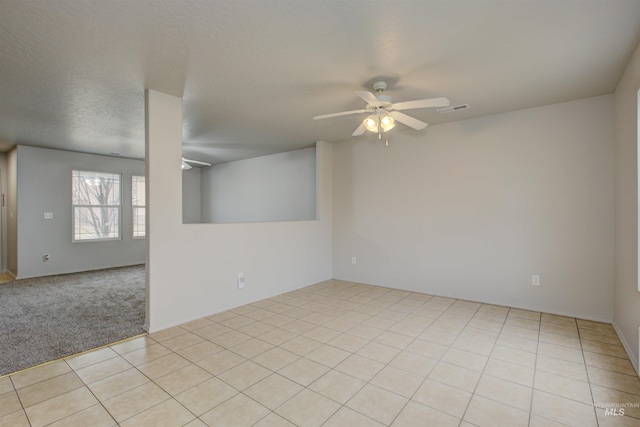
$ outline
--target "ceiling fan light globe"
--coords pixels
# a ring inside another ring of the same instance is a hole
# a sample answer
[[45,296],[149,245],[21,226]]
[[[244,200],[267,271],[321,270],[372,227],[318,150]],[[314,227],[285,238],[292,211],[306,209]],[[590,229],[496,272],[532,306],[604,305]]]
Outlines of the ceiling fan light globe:
[[367,130],[373,132],[377,132],[378,130],[378,123],[376,118],[375,115],[370,115],[370,116],[366,118],[363,122],[364,125]]
[[387,115],[384,115],[380,120],[380,126],[383,130],[385,132],[389,131],[395,127],[395,121],[391,116]]

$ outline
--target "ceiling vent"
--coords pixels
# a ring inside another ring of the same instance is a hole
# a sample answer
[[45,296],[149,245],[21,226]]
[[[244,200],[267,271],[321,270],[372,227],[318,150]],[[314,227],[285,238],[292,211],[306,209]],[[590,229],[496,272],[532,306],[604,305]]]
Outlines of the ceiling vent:
[[437,110],[438,113],[443,114],[452,112],[466,109],[470,108],[469,104],[460,104],[462,105],[458,105],[444,108],[440,109]]

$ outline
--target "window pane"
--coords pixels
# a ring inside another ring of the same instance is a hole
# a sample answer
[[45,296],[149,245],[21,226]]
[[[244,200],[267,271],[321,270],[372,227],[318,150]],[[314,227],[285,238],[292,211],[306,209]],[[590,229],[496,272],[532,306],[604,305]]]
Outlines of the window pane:
[[145,237],[146,233],[146,224],[145,219],[146,207],[133,207],[133,237]]
[[72,183],[73,205],[110,205],[115,206],[120,205],[120,175],[94,172],[76,171],[72,171]]
[[132,176],[132,206],[146,206],[145,183],[145,176]]
[[74,228],[73,241],[86,240],[115,239],[120,238],[120,232],[121,174],[116,174],[73,170],[72,175],[72,200],[74,216],[73,230]]
[[86,240],[119,238],[119,207],[74,207],[74,240]]
[[132,178],[132,196],[133,218],[133,237],[145,237],[146,233],[145,222],[145,207],[146,203],[145,194],[145,176],[133,176]]

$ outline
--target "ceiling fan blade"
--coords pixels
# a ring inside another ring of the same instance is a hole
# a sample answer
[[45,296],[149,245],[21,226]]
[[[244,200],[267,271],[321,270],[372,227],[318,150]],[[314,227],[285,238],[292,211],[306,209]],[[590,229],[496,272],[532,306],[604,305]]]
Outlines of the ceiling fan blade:
[[365,108],[360,110],[347,111],[343,112],[321,115],[313,117],[314,120],[324,119],[334,117],[343,116],[353,114],[357,114],[366,112]]
[[378,105],[381,103],[380,102],[374,94],[370,92],[366,91],[356,91],[355,93],[361,98],[369,105]]
[[398,111],[393,111],[388,114],[392,117],[397,121],[406,125],[414,129],[419,130],[424,129],[428,124]]
[[365,131],[366,129],[364,123],[365,122],[361,123],[359,127],[353,132],[352,136],[357,136],[362,135]]
[[402,102],[397,103],[393,104],[391,108],[394,110],[402,110],[422,108],[445,107],[450,105],[450,101],[444,97],[440,97],[438,98],[434,98],[418,100]]

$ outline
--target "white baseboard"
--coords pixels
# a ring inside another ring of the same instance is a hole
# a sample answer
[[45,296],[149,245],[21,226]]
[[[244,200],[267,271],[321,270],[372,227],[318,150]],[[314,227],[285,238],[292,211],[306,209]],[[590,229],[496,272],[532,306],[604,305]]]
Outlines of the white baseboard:
[[[626,352],[637,374],[640,376],[640,369],[638,357],[637,357],[631,346],[628,342],[621,330],[618,326],[613,320],[612,325]],[[639,333],[640,335],[640,328]]]
[[610,324],[612,323],[612,317],[605,317],[591,316],[573,312],[553,309],[542,306],[520,304],[504,300],[488,299],[480,297],[473,298],[463,295],[455,293],[434,293],[424,289],[415,289],[411,287],[403,287],[395,285],[381,284],[364,282],[346,279],[332,278],[336,280],[373,286],[376,286],[399,290],[424,294],[467,301],[500,306],[555,315]]

